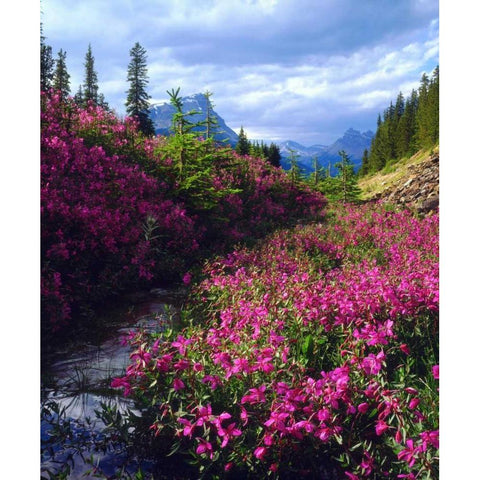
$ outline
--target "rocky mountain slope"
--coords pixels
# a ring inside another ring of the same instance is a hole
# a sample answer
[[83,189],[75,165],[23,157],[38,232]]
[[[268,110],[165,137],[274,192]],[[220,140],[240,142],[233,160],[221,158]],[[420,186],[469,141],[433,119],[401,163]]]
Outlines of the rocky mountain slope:
[[390,172],[380,172],[373,176],[362,179],[359,184],[363,192],[363,199],[369,201],[381,200],[390,204],[409,207],[423,213],[438,209],[439,203],[439,151],[438,147],[432,152],[421,151],[410,159],[399,162],[396,169]]

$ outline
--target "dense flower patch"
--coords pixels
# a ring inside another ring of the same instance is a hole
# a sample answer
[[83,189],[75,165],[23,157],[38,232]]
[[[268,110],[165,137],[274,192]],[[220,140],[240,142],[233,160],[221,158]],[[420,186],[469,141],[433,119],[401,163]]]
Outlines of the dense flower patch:
[[371,207],[344,208],[328,225],[302,226],[274,233],[256,249],[241,249],[205,265],[205,278],[196,289],[188,317],[191,325],[180,332],[149,336],[139,334],[129,340],[134,348],[125,377],[114,379],[112,386],[124,388],[124,393],[136,398],[150,427],[153,445],[171,446],[173,452],[189,452],[199,470],[209,479],[216,476],[304,478],[438,478],[438,214],[419,220],[406,211],[394,213]]
[[[130,118],[121,121],[113,114],[93,105],[84,109],[52,93],[42,96],[41,142],[42,310],[44,324],[58,324],[79,312],[79,306],[88,307],[109,295],[153,281],[169,281],[181,277],[192,263],[208,253],[242,239],[263,235],[277,225],[300,217],[319,218],[326,202],[323,197],[303,187],[292,185],[283,172],[268,165],[261,159],[240,157],[230,150],[216,148],[198,139],[160,138],[146,139],[138,132],[136,123]],[[181,162],[175,157],[180,140],[184,143]]]

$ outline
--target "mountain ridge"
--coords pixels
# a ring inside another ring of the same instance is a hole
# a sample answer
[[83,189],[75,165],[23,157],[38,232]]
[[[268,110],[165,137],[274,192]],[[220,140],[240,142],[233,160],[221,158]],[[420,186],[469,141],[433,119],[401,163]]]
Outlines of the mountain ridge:
[[[172,120],[173,116],[176,112],[175,107],[167,102],[153,104],[150,109],[150,117],[153,122],[156,134],[166,135],[167,136],[171,134]],[[198,93],[182,97],[183,107],[183,112],[187,114],[189,121],[193,123],[202,122],[206,120],[207,110],[207,99],[205,95],[201,93]],[[211,107],[211,117],[216,118],[218,125],[214,136],[215,140],[229,144],[234,147],[238,141],[238,135],[227,125],[222,117]],[[205,131],[205,127],[196,127],[192,130],[199,133]],[[188,116],[188,114],[192,111],[199,112]]]
[[369,150],[374,133],[370,130],[362,132],[351,127],[331,145],[323,145],[317,144],[307,147],[291,140],[288,140],[279,144],[282,157],[281,163],[283,168],[287,169],[291,168],[291,162],[290,158],[293,150],[293,154],[297,156],[297,162],[300,168],[307,173],[313,172],[314,168],[313,162],[316,156],[319,166],[329,170],[333,176],[336,172],[335,163],[340,161],[339,151],[344,150],[350,158],[356,171],[360,167],[364,150]]
[[[374,133],[370,130],[362,132],[351,127],[331,145],[316,144],[309,146],[305,146],[293,140],[288,140],[276,143],[280,149],[282,169],[288,170],[292,167],[290,158],[293,152],[297,160],[298,166],[307,174],[314,171],[314,157],[318,159],[318,165],[328,170],[334,176],[337,170],[334,166],[340,159],[338,152],[344,150],[350,157],[356,171],[360,167],[364,150],[369,150]],[[150,111],[150,117],[153,121],[156,134],[167,135],[172,134],[172,118],[176,112],[174,106],[167,102],[152,104]],[[184,114],[193,111],[198,112],[190,115],[188,119],[193,123],[205,121],[207,109],[207,98],[201,92],[182,97]],[[226,124],[225,120],[211,107],[211,116],[217,119],[218,124],[217,132],[214,136],[215,140],[230,145],[233,149],[238,141],[238,134]],[[205,132],[205,127],[197,127],[192,130],[199,133]]]

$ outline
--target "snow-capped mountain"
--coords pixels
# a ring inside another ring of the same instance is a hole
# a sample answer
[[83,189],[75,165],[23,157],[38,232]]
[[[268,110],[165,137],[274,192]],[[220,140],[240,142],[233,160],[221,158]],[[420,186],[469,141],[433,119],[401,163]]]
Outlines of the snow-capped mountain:
[[[156,134],[168,135],[171,134],[172,118],[176,111],[174,107],[170,103],[166,103],[154,104],[150,110],[150,116],[154,124]],[[193,123],[201,122],[206,119],[207,109],[207,100],[204,94],[199,93],[182,97],[183,107],[183,112],[187,113],[191,111],[195,111],[199,113],[188,116],[188,120]],[[234,147],[238,141],[238,136],[231,128],[227,126],[224,120],[212,108],[211,113],[212,117],[216,117],[218,124],[216,129],[215,140],[222,141]],[[194,128],[194,131],[201,133],[205,131],[205,127],[201,127]]]

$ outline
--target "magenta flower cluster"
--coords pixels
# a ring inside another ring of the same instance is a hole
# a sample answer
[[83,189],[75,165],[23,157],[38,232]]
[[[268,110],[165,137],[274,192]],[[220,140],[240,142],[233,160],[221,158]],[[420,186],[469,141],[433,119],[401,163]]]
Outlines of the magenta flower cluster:
[[155,407],[157,412],[151,419],[152,431],[175,448],[190,452],[202,468],[218,473],[224,470],[260,476],[295,473],[317,479],[324,458],[329,458],[333,467],[349,478],[434,478],[438,468],[438,214],[420,220],[407,211],[396,213],[366,206],[339,210],[334,220],[325,225],[302,226],[272,234],[257,249],[241,249],[205,265],[203,282],[197,287],[190,312],[192,326],[179,333],[171,333],[165,337],[138,335],[130,341],[135,350],[125,376],[111,384]]
[[[129,118],[121,121],[113,114],[93,105],[82,109],[52,93],[42,95],[41,142],[42,311],[42,319],[57,325],[68,319],[82,306],[90,306],[110,295],[155,281],[181,279],[190,265],[208,250],[214,250],[250,236],[261,236],[278,223],[301,216],[319,217],[325,205],[324,197],[305,188],[292,186],[284,173],[269,166],[262,159],[238,157],[232,150],[220,149],[206,152],[204,145],[198,139],[194,155],[198,165],[205,165],[201,185],[189,190],[184,185],[190,185],[188,178],[180,178],[175,160],[169,157],[169,140],[161,137],[146,139],[138,131],[135,121]],[[198,198],[207,198],[210,203],[202,210],[195,205]],[[200,154],[205,154],[205,162],[197,161]],[[199,172],[189,170],[193,178]]]

